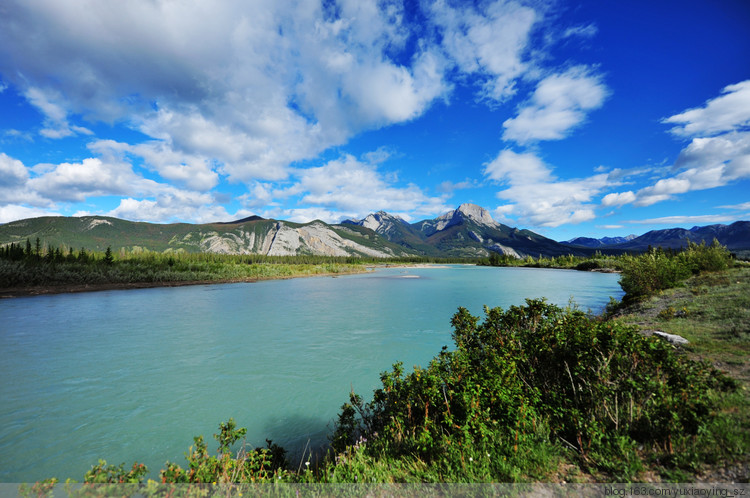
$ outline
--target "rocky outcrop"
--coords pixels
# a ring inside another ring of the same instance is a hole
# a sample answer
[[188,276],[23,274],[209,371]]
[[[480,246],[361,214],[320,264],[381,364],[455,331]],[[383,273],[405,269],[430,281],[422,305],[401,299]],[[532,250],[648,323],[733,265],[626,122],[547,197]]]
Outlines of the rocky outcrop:
[[265,231],[256,226],[254,231],[238,228],[228,232],[200,232],[197,237],[195,233],[189,233],[180,241],[184,244],[199,245],[202,251],[226,254],[260,254],[272,256],[289,256],[301,254],[308,254],[345,257],[357,254],[373,257],[386,258],[395,256],[394,251],[388,249],[378,250],[343,237],[337,233],[329,226],[321,222],[317,222],[297,227],[279,221],[264,225]]
[[436,233],[444,230],[452,226],[461,224],[469,220],[479,225],[497,230],[501,225],[495,221],[487,210],[474,204],[470,204],[466,203],[459,206],[457,209],[444,214],[432,220],[425,220],[418,225],[423,234],[428,237]]

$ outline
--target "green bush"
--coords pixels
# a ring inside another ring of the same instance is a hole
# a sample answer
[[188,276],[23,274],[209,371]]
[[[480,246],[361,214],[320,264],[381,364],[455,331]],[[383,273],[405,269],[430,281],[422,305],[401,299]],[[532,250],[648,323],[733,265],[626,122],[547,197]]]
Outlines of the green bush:
[[659,291],[677,286],[684,280],[693,275],[708,271],[718,271],[727,269],[732,262],[731,254],[715,240],[711,245],[689,243],[686,249],[676,254],[671,251],[666,252],[660,249],[651,249],[646,253],[635,256],[624,256],[621,261],[622,276],[619,283],[626,294],[626,299],[633,299],[654,294]]
[[732,384],[708,365],[696,363],[674,353],[671,347],[658,339],[642,337],[635,329],[612,322],[597,321],[576,310],[563,309],[539,300],[528,300],[525,307],[487,309],[484,323],[461,308],[453,317],[455,351],[443,350],[426,369],[417,368],[406,376],[400,363],[381,376],[382,388],[375,391],[373,401],[365,404],[355,393],[342,409],[332,440],[335,452],[347,452],[355,444],[372,456],[391,459],[416,458],[437,469],[443,480],[488,480],[503,481],[540,476],[555,463],[549,456],[564,449],[573,450],[583,466],[616,473],[617,479],[628,479],[640,469],[638,448],[651,455],[672,455],[686,435],[694,438],[711,417],[714,403],[708,392]]
[[285,473],[286,459],[284,449],[267,439],[267,448],[256,448],[247,452],[244,446],[233,456],[230,447],[246,435],[246,428],[237,429],[234,420],[230,418],[228,422],[220,424],[220,433],[213,436],[219,442],[218,455],[210,455],[202,436],[194,437],[195,445],[186,456],[188,461],[188,469],[183,469],[177,463],[167,462],[164,469],[159,472],[162,483],[250,483],[271,481]]

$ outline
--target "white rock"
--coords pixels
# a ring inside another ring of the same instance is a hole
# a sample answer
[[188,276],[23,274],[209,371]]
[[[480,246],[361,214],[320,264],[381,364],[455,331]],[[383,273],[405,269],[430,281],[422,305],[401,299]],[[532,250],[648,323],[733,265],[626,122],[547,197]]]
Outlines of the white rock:
[[680,345],[689,343],[689,341],[681,336],[673,334],[666,333],[661,331],[653,331],[653,334],[673,344]]

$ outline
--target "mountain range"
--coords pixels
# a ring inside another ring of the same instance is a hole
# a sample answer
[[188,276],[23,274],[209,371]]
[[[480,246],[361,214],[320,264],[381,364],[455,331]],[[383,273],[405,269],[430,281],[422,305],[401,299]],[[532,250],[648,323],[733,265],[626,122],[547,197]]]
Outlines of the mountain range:
[[649,246],[675,249],[686,246],[688,242],[711,244],[715,238],[730,251],[750,249],[750,221],[738,221],[728,225],[717,224],[705,226],[695,226],[689,229],[674,228],[650,231],[640,236],[630,235],[626,237],[618,237],[595,239],[579,237],[564,243],[573,247],[584,247],[608,250],[639,251],[646,250]]
[[435,219],[425,220],[410,224],[401,218],[382,211],[369,215],[361,220],[347,220],[342,223],[347,226],[355,225],[370,229],[413,253],[428,256],[461,257],[485,257],[494,252],[520,258],[529,255],[537,258],[540,254],[548,257],[569,254],[587,254],[588,250],[564,245],[528,230],[522,230],[504,225],[495,221],[487,210],[474,204],[462,204],[457,209],[444,214]]
[[567,241],[561,242],[568,245],[579,246],[594,248],[598,248],[625,243],[637,237],[636,235],[632,234],[624,237],[608,237],[598,238],[578,237]]
[[204,224],[160,224],[136,222],[101,216],[31,218],[0,225],[0,245],[38,239],[45,245],[76,249],[83,248],[102,251],[108,247],[116,251],[127,250],[210,252],[233,254],[354,256],[383,258],[417,256],[468,258],[487,257],[492,252],[518,257],[532,256],[587,255],[597,250],[604,252],[642,251],[649,246],[676,247],[687,245],[687,240],[710,243],[715,237],[731,250],[750,249],[750,222],[743,221],[725,225],[651,231],[638,237],[607,238],[601,239],[578,238],[561,243],[527,230],[509,227],[494,220],[486,209],[473,204],[462,204],[456,209],[433,219],[410,223],[399,217],[382,211],[367,216],[360,220],[347,220],[339,224],[328,224],[318,220],[307,223],[296,223],[253,216],[239,220]]

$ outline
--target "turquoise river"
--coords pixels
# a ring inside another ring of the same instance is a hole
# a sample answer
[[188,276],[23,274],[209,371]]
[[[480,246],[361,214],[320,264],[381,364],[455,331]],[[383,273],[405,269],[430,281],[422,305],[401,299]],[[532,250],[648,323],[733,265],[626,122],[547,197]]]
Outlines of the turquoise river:
[[185,466],[184,454],[197,434],[212,442],[219,423],[233,417],[239,426],[248,428],[247,443],[263,447],[267,438],[287,448],[295,469],[304,450],[323,446],[336,415],[352,389],[367,398],[379,384],[379,374],[401,360],[407,368],[426,364],[445,345],[452,347],[450,319],[460,305],[481,316],[484,307],[523,305],[525,298],[545,297],[551,302],[566,306],[572,298],[581,309],[600,312],[611,297],[621,298],[618,275],[560,270],[447,266],[379,269],[366,274],[257,282],[52,295],[0,300],[0,482],[30,482],[49,477],[82,479],[85,472],[101,458],[112,464],[144,462],[155,478],[167,459]]

